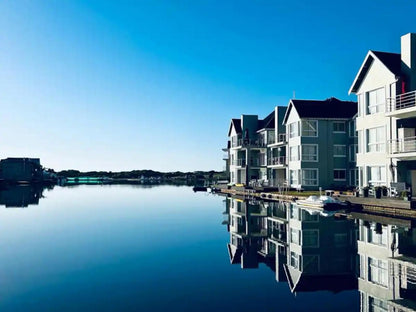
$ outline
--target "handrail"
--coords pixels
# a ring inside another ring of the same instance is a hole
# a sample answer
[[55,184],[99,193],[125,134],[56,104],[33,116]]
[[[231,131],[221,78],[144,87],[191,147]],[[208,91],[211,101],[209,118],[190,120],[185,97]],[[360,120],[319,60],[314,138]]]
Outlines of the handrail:
[[397,95],[396,97],[390,97],[386,99],[386,110],[387,112],[391,112],[407,108],[416,106],[416,90],[414,91],[413,91]]

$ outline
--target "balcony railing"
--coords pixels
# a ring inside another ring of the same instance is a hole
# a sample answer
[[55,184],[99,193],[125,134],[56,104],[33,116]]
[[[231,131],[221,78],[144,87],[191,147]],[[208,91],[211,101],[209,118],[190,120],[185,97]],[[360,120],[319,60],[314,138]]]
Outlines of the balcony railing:
[[254,158],[256,159],[251,159],[250,162],[250,166],[257,167],[266,166],[266,162],[265,159],[258,159]]
[[268,159],[268,165],[270,166],[281,165],[285,165],[286,161],[286,157],[284,156],[280,156],[276,157],[272,157]]
[[390,141],[390,152],[391,154],[400,153],[405,153],[416,152],[416,137],[405,137],[407,138],[403,138]]
[[237,144],[238,145],[232,147],[266,147],[266,142],[263,141],[265,140],[253,139],[238,139]]
[[405,93],[398,95],[395,97],[391,98],[387,98],[386,104],[387,106],[387,112],[393,112],[398,110],[405,109],[411,107],[416,107],[416,91],[410,91],[412,92]]
[[245,167],[246,165],[246,160],[244,159],[236,159],[238,160],[234,160],[232,163],[233,166],[238,166]]
[[276,140],[274,136],[268,139],[268,144],[270,144],[285,143],[286,141],[286,134],[284,133],[280,133],[282,134],[278,134],[277,141]]

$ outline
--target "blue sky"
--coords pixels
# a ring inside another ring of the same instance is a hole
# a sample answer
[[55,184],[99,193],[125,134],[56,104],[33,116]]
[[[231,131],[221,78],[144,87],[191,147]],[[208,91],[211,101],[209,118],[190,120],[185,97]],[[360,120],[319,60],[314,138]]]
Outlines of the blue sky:
[[295,92],[298,99],[323,99],[333,96],[343,99],[356,100],[348,95],[348,90],[368,50],[400,52],[400,35],[415,31],[416,2],[407,0],[351,1],[265,1],[257,0],[243,1],[66,1],[6,0],[0,3],[0,158],[15,156],[40,157],[43,165],[55,169],[104,170],[113,171],[139,169],[166,171],[223,170],[221,147],[225,147],[230,119],[244,114],[257,114],[263,118],[277,105],[286,105]]

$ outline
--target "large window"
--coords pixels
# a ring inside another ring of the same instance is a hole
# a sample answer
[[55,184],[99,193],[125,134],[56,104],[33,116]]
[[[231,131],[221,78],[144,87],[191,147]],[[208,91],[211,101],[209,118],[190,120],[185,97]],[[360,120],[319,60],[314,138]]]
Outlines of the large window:
[[289,138],[291,138],[299,136],[299,122],[294,122],[289,124]]
[[334,145],[334,157],[346,157],[346,145]]
[[384,127],[379,127],[375,128],[372,128],[367,130],[367,152],[384,152],[385,150],[385,131]]
[[349,161],[352,162],[356,162],[356,155],[358,152],[358,145],[356,144],[352,145],[350,145],[349,148]]
[[368,242],[374,244],[378,245],[387,246],[387,229],[386,227],[382,227],[382,232],[380,233],[376,233],[378,232],[374,229],[369,229],[367,233],[368,233]]
[[302,237],[302,246],[305,247],[319,247],[319,231],[317,230],[303,230]]
[[376,182],[378,183],[387,181],[386,180],[386,170],[385,166],[369,166],[368,168],[367,166],[368,180],[370,182]]
[[309,137],[317,137],[318,135],[318,121],[316,120],[303,120],[302,123],[302,136]]
[[299,146],[291,146],[289,150],[290,154],[290,161],[298,161],[299,159]]
[[290,257],[290,265],[294,268],[298,269],[299,267],[299,258],[298,254],[294,253],[296,252],[291,252]]
[[367,101],[367,114],[374,114],[385,111],[385,92],[384,88],[380,88],[366,93]]
[[318,169],[302,169],[302,185],[309,186],[317,186],[318,184]]
[[302,161],[314,161],[314,162],[318,161],[318,145],[307,144],[303,144],[302,147]]
[[356,127],[356,122],[355,117],[353,120],[349,121],[349,137],[355,137],[357,136]]
[[384,260],[379,260],[369,257],[368,260],[368,280],[376,284],[381,285],[387,287],[388,285],[388,262]]
[[346,179],[346,169],[334,169],[333,174],[334,181],[345,181]]
[[290,183],[291,185],[295,185],[299,184],[299,178],[298,180],[299,172],[298,170],[291,170],[289,171],[290,177]]
[[345,133],[346,131],[346,126],[344,121],[334,121],[333,124],[333,132],[336,133]]

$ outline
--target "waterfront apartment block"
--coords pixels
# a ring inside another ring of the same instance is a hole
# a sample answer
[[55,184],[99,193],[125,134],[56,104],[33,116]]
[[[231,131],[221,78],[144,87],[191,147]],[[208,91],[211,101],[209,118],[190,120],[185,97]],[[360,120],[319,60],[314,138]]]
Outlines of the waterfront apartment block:
[[321,188],[337,188],[356,185],[357,176],[355,159],[357,144],[354,118],[357,112],[357,102],[343,101],[334,98],[330,98],[322,101],[310,100],[290,100],[283,122],[286,127],[287,133],[288,167],[288,181],[291,188],[308,190]]
[[258,115],[242,115],[240,119],[232,119],[229,130],[228,148],[230,180],[231,184],[243,184],[249,186],[259,186],[290,187],[303,190],[338,187],[356,186],[358,177],[356,169],[355,159],[357,147],[354,118],[357,112],[357,103],[331,98],[323,101],[309,100],[290,100],[288,107],[278,106],[263,120],[259,120]]
[[275,120],[275,113],[271,112],[265,119],[259,119],[257,115],[241,115],[241,119],[232,119],[228,133],[229,141],[229,162],[230,182],[234,184],[241,184],[248,185],[253,181],[267,181],[267,145],[274,142]]
[[356,126],[358,134],[358,144],[357,165],[359,172],[359,183],[360,187],[369,186],[385,186],[389,187],[398,182],[412,188],[412,195],[416,196],[416,144],[416,34],[409,33],[401,37],[401,53],[394,53],[374,51],[370,50],[367,54],[353,82],[349,92],[357,95],[358,101],[358,114],[356,120]]

